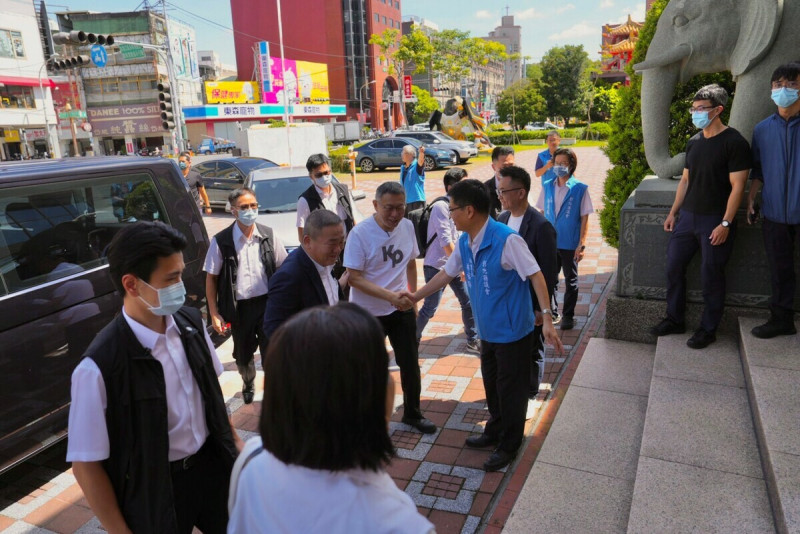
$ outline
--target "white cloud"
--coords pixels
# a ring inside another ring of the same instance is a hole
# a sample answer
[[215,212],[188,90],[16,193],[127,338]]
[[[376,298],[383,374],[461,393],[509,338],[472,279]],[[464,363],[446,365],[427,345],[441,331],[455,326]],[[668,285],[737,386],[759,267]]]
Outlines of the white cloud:
[[613,0],[602,0],[602,1],[599,6],[601,9],[605,9],[613,7],[615,5]]
[[623,23],[627,21],[628,15],[635,21],[643,22],[645,20],[646,12],[646,4],[644,1],[633,6],[629,6],[622,9],[619,13],[618,23]]
[[597,35],[599,37],[602,28],[600,25],[590,24],[582,22],[569,27],[561,32],[549,35],[548,39],[552,41],[565,41],[565,40]]
[[514,13],[515,19],[523,20],[543,18],[544,14],[537,11],[535,8],[532,7],[519,12]]
[[567,4],[555,10],[557,14],[559,14],[575,9],[575,6],[572,4]]
[[475,13],[475,18],[480,19],[490,19],[495,18],[493,14],[487,10],[480,10]]

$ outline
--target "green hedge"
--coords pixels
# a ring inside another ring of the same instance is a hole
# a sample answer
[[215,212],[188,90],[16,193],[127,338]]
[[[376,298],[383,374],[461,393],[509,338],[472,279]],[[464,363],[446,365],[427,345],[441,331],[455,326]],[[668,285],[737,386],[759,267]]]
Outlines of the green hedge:
[[602,122],[598,122],[596,123],[592,123],[587,129],[590,133],[596,134],[597,138],[603,140],[607,140],[611,134],[612,128],[610,124]]
[[[541,139],[545,139],[549,130],[544,130],[528,131],[523,130],[516,132],[504,131],[490,132],[487,134],[491,142],[496,145],[508,145],[513,144],[515,137],[517,141],[526,140]],[[577,128],[575,129],[564,129],[559,131],[562,138],[575,138],[579,139],[584,135],[585,128]]]

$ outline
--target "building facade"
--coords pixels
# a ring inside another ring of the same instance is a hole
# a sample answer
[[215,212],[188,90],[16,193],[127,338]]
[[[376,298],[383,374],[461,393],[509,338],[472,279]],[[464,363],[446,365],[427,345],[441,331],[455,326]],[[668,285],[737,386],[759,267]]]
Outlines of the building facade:
[[514,83],[522,79],[521,37],[521,26],[514,24],[514,15],[507,15],[502,17],[501,21],[501,25],[496,27],[485,39],[498,42],[504,45],[506,49],[506,53],[510,55],[514,54],[516,57],[505,60],[504,65],[505,76],[504,83],[504,88],[507,88]]
[[[84,106],[90,129],[90,147],[95,154],[125,154],[158,147],[166,152],[174,152],[184,147],[178,147],[175,132],[163,128],[160,114],[157,85],[161,82],[169,82],[165,53],[138,47],[125,49],[121,44],[105,47],[109,60],[104,68],[94,66],[72,69],[68,76],[75,75],[72,83],[82,87],[82,99],[71,96],[71,107]],[[145,10],[134,12],[107,13],[79,12],[57,12],[56,16],[59,31],[79,30],[104,35],[113,35],[116,40],[154,45],[169,45],[177,87],[171,87],[172,97],[177,97],[182,106],[202,105],[202,95],[194,29],[188,24],[170,18],[168,25],[160,12]],[[68,56],[87,53],[72,45],[55,46],[58,53]],[[74,152],[69,140],[61,136],[68,154]],[[81,153],[89,151],[80,145]]]
[[[375,128],[387,130],[399,126],[402,120],[398,103],[392,101],[401,84],[397,74],[389,73],[388,61],[381,61],[379,47],[369,44],[370,36],[391,28],[401,31],[401,5],[399,0],[305,0],[301,2],[282,2],[282,25],[284,56],[300,61],[326,63],[328,67],[331,105],[346,106],[346,118],[356,119],[362,106],[364,110],[363,121]],[[280,41],[276,3],[231,0],[234,40],[239,80],[252,80],[256,59],[256,44],[260,41],[269,41],[271,56],[280,56]],[[332,120],[332,117],[318,117],[312,120]]]
[[44,156],[45,152],[56,157],[60,156],[57,138],[57,118],[54,111],[51,88],[55,85],[44,68],[45,60],[40,37],[39,22],[34,5],[30,0],[3,0],[0,4],[0,131],[0,160],[36,158]]

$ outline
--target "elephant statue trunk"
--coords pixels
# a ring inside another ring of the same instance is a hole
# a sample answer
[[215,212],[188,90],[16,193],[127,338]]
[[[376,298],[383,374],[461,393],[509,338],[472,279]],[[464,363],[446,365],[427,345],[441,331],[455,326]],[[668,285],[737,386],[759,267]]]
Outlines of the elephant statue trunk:
[[642,117],[645,154],[649,165],[660,178],[672,178],[682,174],[685,163],[685,153],[670,157],[669,148],[670,107],[676,84],[684,77],[683,67],[685,61],[691,54],[691,48],[687,46],[679,46],[670,52],[656,58],[647,60],[634,66],[637,72],[642,72]]

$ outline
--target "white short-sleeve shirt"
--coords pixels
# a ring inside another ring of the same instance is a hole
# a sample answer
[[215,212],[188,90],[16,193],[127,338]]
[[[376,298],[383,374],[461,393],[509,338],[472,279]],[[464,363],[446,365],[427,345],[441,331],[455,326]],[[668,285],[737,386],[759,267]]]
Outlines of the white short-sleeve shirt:
[[[555,193],[554,197],[555,213],[558,214],[569,190],[569,189],[566,185],[561,186],[556,179],[555,186]],[[580,210],[580,216],[590,215],[593,211],[593,207],[588,188],[587,188],[582,198]],[[541,211],[544,211],[544,188],[541,188],[535,207]]]
[[[347,215],[345,208],[338,203],[338,196],[335,188],[331,186],[331,193],[326,193],[314,184],[314,186],[321,199],[324,208],[337,214],[345,222]],[[311,212],[307,200],[301,196],[298,200],[297,206],[296,227],[301,228],[305,228],[305,222]],[[350,204],[352,207],[354,224],[360,222],[358,215],[358,211],[355,207],[354,201],[350,194]]]
[[[348,237],[344,254],[344,266],[363,272],[365,279],[390,291],[402,291],[408,289],[408,282],[406,269],[409,261],[414,261],[419,254],[413,223],[407,219],[402,219],[396,228],[389,233],[381,228],[373,216],[354,227]],[[351,286],[350,301],[361,306],[377,317],[386,316],[396,311],[393,305],[387,301],[367,294]]]
[[[164,335],[153,331],[128,316],[123,309],[123,316],[141,345],[150,350],[153,357],[161,363],[165,377],[169,445],[168,460],[174,461],[196,453],[205,441],[209,433],[206,422],[202,396],[187,360],[177,325],[171,315],[166,317],[167,328]],[[83,358],[71,375],[71,402],[69,414],[67,456],[67,462],[92,462],[106,460],[111,453],[105,415],[107,404],[106,387],[100,370],[92,358]],[[212,363],[217,376],[222,375],[223,369],[210,338],[204,326],[205,339],[212,357]]]
[[[268,293],[268,283],[260,257],[260,234],[257,225],[254,229],[252,236],[248,239],[239,228],[239,224],[234,224],[233,233],[233,240],[238,259],[238,265],[235,296],[237,300],[244,300],[264,295]],[[222,254],[215,236],[211,241],[205,260],[203,270],[214,275],[219,275],[222,269]],[[274,252],[276,264],[276,268],[281,266],[287,255],[286,249],[278,236],[274,233]]]

